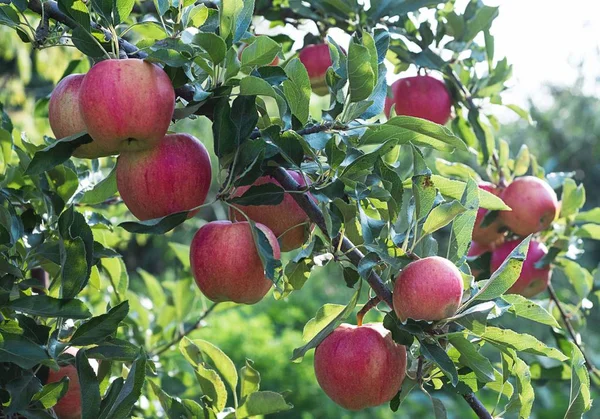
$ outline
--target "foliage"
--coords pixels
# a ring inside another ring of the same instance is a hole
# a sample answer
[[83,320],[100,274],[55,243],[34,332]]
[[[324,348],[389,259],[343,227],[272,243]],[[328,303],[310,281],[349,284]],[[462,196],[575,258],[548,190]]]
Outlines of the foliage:
[[[399,271],[414,258],[442,254],[462,269],[466,291],[461,307],[453,317],[434,323],[410,321],[401,324],[387,306],[379,316],[397,342],[411,346],[407,383],[389,407],[428,415],[416,401],[430,400],[437,418],[458,407],[456,397],[477,395],[499,415],[527,417],[535,413],[537,387],[548,381],[570,397],[561,403],[566,417],[578,417],[591,408],[590,386],[599,382],[597,371],[573,340],[572,320],[586,318],[598,271],[591,272],[577,262],[586,239],[600,240],[598,208],[583,209],[586,193],[569,172],[548,173],[526,146],[511,156],[509,144],[497,137],[499,123],[481,104],[505,105],[527,119],[528,114],[500,97],[512,72],[506,58],[496,59],[490,27],[499,10],[475,0],[459,11],[452,2],[388,0],[371,0],[369,9],[354,1],[285,2],[225,0],[218,3],[112,0],[102,2],[13,0],[0,3],[0,31],[15,40],[3,55],[11,83],[22,75],[29,88],[37,77],[54,82],[73,72],[85,72],[93,62],[109,57],[139,57],[163,66],[178,93],[174,130],[194,130],[212,150],[215,177],[210,206],[200,208],[200,215],[186,222],[187,212],[143,222],[131,220],[117,195],[113,157],[96,160],[69,159],[74,147],[87,139],[85,135],[55,140],[31,122],[31,115],[45,119],[48,97],[39,93],[34,107],[28,102],[29,90],[18,100],[2,92],[0,114],[0,399],[3,413],[47,418],[63,393],[61,385],[44,383],[49,369],[58,369],[59,356],[70,346],[81,348],[75,360],[86,405],[82,417],[245,417],[275,413],[284,417],[296,402],[316,417],[335,416],[332,404],[319,406],[297,386],[308,382],[306,368],[312,357],[310,350],[367,300],[375,276],[389,287]],[[275,283],[274,300],[263,304],[276,329],[271,336],[262,329],[264,316],[257,308],[223,303],[212,306],[197,292],[190,273],[188,244],[195,229],[209,219],[224,218],[229,204],[258,205],[282,200],[281,188],[252,188],[243,197],[231,198],[235,187],[247,185],[278,167],[300,170],[313,180],[310,189],[323,216],[302,250],[285,256],[278,267],[269,246],[257,246]],[[561,213],[550,229],[538,234],[551,250],[544,262],[561,274],[554,284],[560,296],[571,296],[567,305],[553,294],[537,302],[504,294],[518,278],[529,238],[524,240],[497,272],[485,272],[475,280],[466,259],[477,209],[506,210],[502,200],[476,188],[482,176],[497,184],[527,174],[546,179],[562,196]],[[453,98],[455,114],[448,128],[410,116],[382,117],[389,64],[396,74],[414,66],[442,75]],[[352,35],[348,47],[327,36],[333,62],[326,75],[331,100],[320,109],[311,95],[309,75],[292,49],[293,39],[274,30],[312,20],[319,34],[307,33],[303,44],[314,43],[335,26]],[[269,388],[259,383],[279,366],[300,375],[298,383],[277,378],[267,381],[288,388]],[[61,75],[32,68],[28,53],[36,64],[56,50]],[[298,300],[318,283],[336,281],[352,289],[332,288],[314,298]],[[340,248],[344,236],[366,253],[357,264]],[[268,19],[272,35],[257,35],[253,27]],[[304,363],[296,370],[282,356]],[[457,161],[467,155],[474,168]],[[95,372],[89,359],[102,361]],[[276,56],[282,60],[278,66],[268,66]],[[21,123],[12,125],[13,109]]]

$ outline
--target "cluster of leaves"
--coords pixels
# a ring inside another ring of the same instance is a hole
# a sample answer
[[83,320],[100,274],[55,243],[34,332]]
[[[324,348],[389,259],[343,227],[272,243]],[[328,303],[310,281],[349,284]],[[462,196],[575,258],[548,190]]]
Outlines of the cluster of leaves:
[[[466,256],[478,207],[506,211],[502,200],[476,187],[482,171],[494,182],[526,174],[543,177],[545,173],[525,147],[514,160],[510,158],[507,143],[494,138],[497,120],[480,106],[485,103],[502,104],[501,93],[511,71],[506,59],[495,61],[490,27],[499,10],[474,0],[460,13],[451,2],[387,0],[372,1],[369,10],[353,1],[288,2],[290,6],[264,1],[223,0],[218,10],[201,3],[156,1],[152,10],[133,11],[135,2],[123,0],[85,2],[62,0],[53,6],[67,19],[39,22],[44,31],[58,36],[45,38],[24,18],[28,3],[18,1],[0,5],[0,23],[15,28],[25,42],[63,43],[66,33],[75,47],[93,59],[124,54],[140,56],[164,66],[180,96],[174,119],[207,115],[212,121],[215,154],[225,174],[218,196],[229,205],[274,205],[282,201],[285,190],[274,185],[249,188],[241,197],[231,198],[233,188],[249,184],[278,165],[301,171],[313,180],[310,190],[323,214],[325,230],[315,229],[308,243],[282,267],[274,261],[270,246],[258,246],[267,272],[277,284],[277,299],[301,289],[317,265],[341,263],[347,285],[357,290],[346,306],[326,305],[304,327],[304,342],[291,356],[298,361],[352,313],[361,299],[362,282],[375,272],[386,284],[416,255],[426,257],[446,251],[445,256],[462,269],[469,296],[454,317],[435,324],[410,321],[404,324],[387,312],[384,323],[397,342],[410,346],[414,360],[406,384],[390,406],[395,410],[414,387],[429,391],[444,388],[465,395],[486,388],[497,393],[505,412],[529,418],[534,401],[532,365],[526,354],[550,358],[572,384],[568,417],[577,417],[590,408],[589,377],[581,350],[566,339],[546,304],[504,294],[518,278],[530,238],[517,247],[500,269],[478,282],[472,277]],[[161,366],[145,353],[157,354],[158,342],[173,334],[182,338],[177,325],[192,321],[185,316],[194,304],[186,249],[173,246],[186,272],[185,280],[160,282],[150,274],[140,272],[153,306],[175,315],[150,317],[146,309],[148,296],[129,291],[129,276],[110,236],[117,227],[132,233],[164,234],[186,221],[187,211],[147,222],[126,222],[116,227],[107,210],[117,202],[113,161],[74,162],[68,159],[76,146],[91,140],[84,135],[36,146],[25,137],[15,138],[9,117],[2,109],[0,136],[0,355],[0,400],[7,413],[22,411],[44,417],[66,389],[66,382],[42,385],[44,368],[57,368],[58,355],[68,346],[82,347],[75,359],[86,403],[83,417],[127,417],[148,382],[168,417],[245,417],[285,410],[291,407],[279,393],[258,391],[259,376],[249,361],[239,372],[226,355],[207,341],[183,339],[179,348],[196,376],[202,397],[175,399],[154,382]],[[544,264],[553,263],[570,281],[580,301],[571,311],[580,311],[593,286],[593,276],[573,259],[574,248],[581,249],[581,238],[600,238],[598,210],[581,212],[586,193],[565,172],[546,175],[553,188],[562,188],[561,216],[543,238],[552,248]],[[379,122],[386,93],[386,58],[401,72],[412,64],[442,73],[454,99],[456,114],[449,129],[424,120],[402,116]],[[306,19],[316,21],[322,36],[333,25],[354,34],[347,48],[327,37],[333,63],[326,76],[331,102],[318,121],[310,113],[311,86],[306,69],[290,50],[293,41],[285,35],[258,36],[249,32],[253,14],[265,16],[274,26]],[[497,326],[502,315],[518,317],[553,327],[560,351],[533,336]],[[367,252],[357,266],[330,241],[344,236]],[[463,152],[479,162],[483,170],[439,158],[431,165],[429,153]],[[36,270],[50,274],[48,287],[26,274]],[[436,17],[431,21],[414,12],[430,6]],[[437,416],[446,415],[440,400],[431,398]],[[102,361],[97,374],[90,368],[88,357]],[[275,57],[288,58],[277,66],[269,66]],[[435,238],[448,231],[447,244]],[[227,408],[228,390],[234,405]],[[479,63],[488,64],[482,76]],[[522,109],[507,105],[525,117]],[[400,161],[388,158],[400,152]]]

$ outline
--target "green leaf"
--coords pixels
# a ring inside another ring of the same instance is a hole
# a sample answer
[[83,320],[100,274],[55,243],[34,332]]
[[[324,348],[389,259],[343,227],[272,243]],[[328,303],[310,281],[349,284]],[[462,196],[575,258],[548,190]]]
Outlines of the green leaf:
[[292,58],[286,65],[284,70],[289,79],[283,81],[283,91],[292,113],[300,122],[303,126],[307,123],[309,116],[309,110],[311,90],[310,80],[306,69],[298,58]]
[[485,383],[493,381],[495,379],[493,366],[487,358],[479,353],[476,346],[461,334],[453,334],[448,337],[450,342],[460,354],[459,361],[460,362],[473,370],[476,375],[478,380]]
[[279,53],[281,50],[281,45],[268,36],[257,36],[252,43],[244,48],[241,55],[241,67],[254,67],[267,65],[271,63]]
[[349,46],[348,57],[348,70],[349,88],[350,102],[358,102],[367,99],[373,90],[375,83],[375,78],[377,73],[373,71],[371,64],[371,55],[368,49],[361,45],[351,42]]
[[382,156],[390,151],[398,144],[397,140],[393,139],[386,142],[377,147],[373,150],[358,157],[344,168],[340,176],[350,176],[372,168],[379,159]]
[[189,269],[190,265],[190,260],[189,255],[190,247],[191,246],[173,242],[169,242],[169,247],[174,251],[177,258],[182,264],[185,270]]
[[430,396],[434,412],[434,415],[436,419],[447,419],[447,411],[441,400],[437,398]]
[[580,212],[575,216],[575,221],[578,222],[583,222],[600,224],[600,208],[594,208],[588,211]]
[[430,234],[446,226],[459,215],[463,213],[467,210],[459,201],[451,201],[439,205],[432,210],[427,217],[424,224],[422,233],[423,235]]
[[140,351],[139,354],[133,363],[123,386],[120,390],[118,395],[114,403],[108,412],[104,415],[100,416],[100,419],[110,418],[111,419],[124,419],[128,417],[134,405],[139,398],[145,381],[146,369],[146,354]]
[[170,396],[160,387],[152,381],[148,380],[149,384],[156,395],[167,417],[172,418],[192,417],[200,419],[204,419],[206,417],[202,408],[202,406],[198,405],[198,412],[192,412],[183,404],[176,399]]
[[79,0],[58,0],[57,2],[60,10],[68,16],[75,20],[80,28],[89,33],[90,31],[90,19],[89,10],[87,6],[83,1]]
[[100,360],[106,360],[123,361],[130,362],[136,359],[139,354],[139,347],[127,341],[111,338],[103,342],[92,348],[86,349],[86,353],[88,357]]
[[38,364],[50,359],[49,355],[43,347],[31,341],[24,336],[10,333],[3,332],[0,336],[0,358],[4,362],[10,362],[15,364],[24,369],[29,369]]
[[70,343],[77,346],[85,346],[102,342],[105,338],[114,334],[119,326],[120,322],[124,320],[129,311],[129,304],[127,300],[112,308],[106,313],[92,318],[79,326],[71,338]]
[[529,367],[526,363],[515,355],[513,355],[514,363],[512,367],[512,372],[516,379],[516,389],[510,402],[505,409],[518,408],[519,410],[519,419],[526,419],[530,418],[533,404],[535,397],[535,393],[532,385],[531,384],[531,375]]
[[516,158],[515,159],[513,174],[514,177],[522,176],[527,173],[530,163],[530,155],[528,147],[524,144],[522,145]]
[[[432,175],[432,179],[442,195],[456,199],[461,199],[467,183],[448,179],[443,176],[436,175]],[[490,210],[510,210],[510,208],[498,197],[484,190],[479,190],[479,201],[480,199],[479,207]]]
[[60,381],[44,385],[41,391],[35,394],[32,399],[32,402],[40,402],[44,409],[48,409],[52,407],[64,396],[67,391],[69,383],[67,377],[63,377]]
[[63,163],[69,159],[76,148],[81,145],[91,142],[92,138],[84,132],[82,132],[59,140],[39,151],[37,151],[26,169],[25,174],[32,176],[39,175]]
[[61,317],[73,319],[82,319],[91,317],[91,314],[84,302],[76,299],[59,299],[44,295],[33,295],[24,297],[11,301],[8,306],[17,311],[28,314],[52,318]]
[[451,381],[452,385],[455,386],[458,384],[458,373],[454,364],[444,349],[440,347],[439,343],[430,343],[422,341],[420,346],[421,354],[428,360],[439,366],[439,367]]
[[211,33],[200,32],[192,37],[191,43],[200,47],[207,52],[212,62],[216,65],[221,64],[225,58],[227,49],[225,42],[222,38],[215,34]]
[[562,257],[559,262],[562,270],[573,286],[579,298],[582,299],[587,298],[593,287],[594,279],[590,272],[574,261]]
[[462,180],[466,181],[470,178],[479,179],[479,176],[475,170],[469,166],[465,164],[458,162],[453,162],[445,160],[441,158],[436,158],[435,163],[435,167],[439,174],[443,176],[450,177],[456,177]]
[[424,119],[407,116],[396,116],[385,123],[368,129],[361,139],[360,145],[379,144],[394,139],[400,144],[411,142],[416,145],[430,147],[440,151],[467,150],[466,144],[458,137],[457,137],[447,128]]
[[480,335],[484,333],[486,329],[488,315],[496,307],[495,302],[489,301],[484,303],[478,304],[453,317],[448,320],[452,320],[475,333],[476,335]]
[[567,178],[564,182],[563,187],[561,211],[560,217],[567,217],[576,214],[580,208],[582,208],[585,202],[585,190],[583,184],[577,185],[573,179]]
[[346,307],[332,304],[327,304],[321,307],[314,318],[311,319],[305,326],[303,333],[303,340],[307,342],[304,346],[294,349],[291,360],[300,362],[304,355],[311,349],[315,348],[352,313],[357,303],[360,293],[360,285]]
[[262,185],[252,186],[240,196],[231,199],[230,202],[235,205],[248,206],[275,205],[279,204],[283,201],[285,192],[280,186],[272,183],[267,183]]
[[202,364],[198,364],[196,367],[195,375],[205,397],[207,397],[213,407],[217,411],[221,411],[225,408],[227,400],[227,391],[225,385],[215,370],[205,368]]
[[585,224],[581,226],[577,227],[574,233],[575,236],[583,238],[596,240],[600,240],[600,225],[596,224],[590,224]]
[[168,11],[170,7],[170,3],[169,0],[153,0],[153,2],[157,11],[160,16],[162,16]]
[[293,407],[291,404],[287,403],[282,395],[278,393],[267,391],[258,391],[248,395],[241,405],[236,411],[236,418],[240,419],[250,417],[261,415],[266,415],[289,410]]
[[91,268],[93,264],[94,248],[94,243],[92,231],[85,218],[82,214],[74,210],[74,206],[69,206],[60,216],[58,222],[58,228],[61,239],[60,243],[60,259],[62,267],[61,272],[61,292],[62,298],[67,299],[75,297],[87,284],[91,274]]
[[558,350],[547,346],[543,343],[533,336],[526,334],[521,334],[509,329],[501,329],[496,327],[488,326],[485,332],[480,336],[484,339],[499,346],[511,348],[517,351],[530,353],[545,356],[556,359],[563,362],[569,358]]
[[96,205],[101,203],[112,197],[117,193],[116,170],[112,170],[109,175],[93,186],[92,188],[85,191],[79,200],[79,204]]
[[215,367],[228,384],[233,392],[235,392],[238,380],[238,376],[236,368],[234,364],[228,356],[216,346],[207,341],[198,339],[193,341],[186,337],[180,343],[179,348],[186,359],[195,367],[201,364],[206,366],[205,363],[208,362]]
[[222,0],[219,10],[220,14],[220,36],[226,41],[228,46],[239,41],[244,35],[251,21],[254,9],[254,0]]
[[493,21],[498,15],[498,7],[483,6],[478,9],[473,18],[469,20],[466,26],[466,31],[464,37],[460,41],[467,42],[472,41],[476,36],[477,34],[485,29],[489,28]]
[[99,385],[96,375],[88,360],[85,350],[78,350],[76,357],[77,374],[79,379],[81,399],[85,403],[81,403],[82,409],[82,419],[95,419],[99,416],[101,401],[101,397]]
[[470,245],[473,228],[476,220],[477,211],[479,207],[479,189],[476,183],[472,178],[468,178],[466,187],[460,201],[466,211],[456,217],[453,222],[450,239],[448,247],[448,259],[456,263],[458,263],[466,254]]
[[[150,298],[154,307],[164,307],[168,305],[166,296],[163,288],[157,278],[143,269],[139,268],[137,271],[140,276],[144,282],[147,296]],[[189,252],[187,257],[189,261]]]
[[7,4],[0,4],[0,24],[5,25],[11,28],[14,28],[18,26],[20,22],[20,18],[16,11],[12,8],[10,4],[6,5]]
[[171,230],[184,222],[188,217],[189,211],[182,211],[159,218],[145,221],[132,221],[120,223],[119,226],[131,233],[146,234],[163,234]]
[[242,401],[250,394],[256,392],[260,389],[260,376],[259,372],[253,368],[252,360],[246,359],[245,366],[241,368],[240,373],[241,378],[240,383],[240,396]]
[[94,58],[99,58],[105,56],[105,50],[99,45],[97,41],[91,33],[87,30],[79,26],[78,26],[71,32],[71,39],[75,47],[88,56]]
[[575,419],[583,417],[583,414],[591,409],[592,400],[590,393],[590,380],[584,357],[578,346],[571,342],[567,342],[571,347],[571,381],[569,406],[564,418],[567,419]]
[[516,316],[520,317],[553,327],[560,328],[559,324],[553,316],[543,307],[537,303],[517,294],[509,294],[501,296],[503,300],[511,305],[508,310],[508,311]]

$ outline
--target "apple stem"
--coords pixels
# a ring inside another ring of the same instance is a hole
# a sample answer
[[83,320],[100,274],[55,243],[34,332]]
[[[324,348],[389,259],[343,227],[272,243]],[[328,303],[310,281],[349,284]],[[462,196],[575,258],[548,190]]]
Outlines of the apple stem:
[[368,300],[368,301],[359,311],[357,314],[357,324],[358,326],[362,326],[364,317],[368,311],[374,308],[381,302],[381,298],[379,296],[375,296]]
[[494,151],[493,155],[492,153],[492,158],[498,174],[499,179],[498,182],[498,186],[501,188],[506,188],[508,185],[505,177],[504,172],[500,164],[498,155],[496,151]]

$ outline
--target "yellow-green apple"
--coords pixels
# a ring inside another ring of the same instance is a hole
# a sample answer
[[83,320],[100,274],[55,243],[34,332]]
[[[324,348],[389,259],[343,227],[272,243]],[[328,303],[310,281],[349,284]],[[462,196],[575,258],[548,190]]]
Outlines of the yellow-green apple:
[[[283,201],[276,205],[244,206],[237,206],[253,221],[263,224],[269,228],[279,239],[281,251],[286,252],[300,247],[307,239],[310,229],[309,225],[310,221],[307,215],[289,193],[285,193]],[[273,183],[279,186],[281,185],[271,176],[263,176],[252,184],[256,186],[268,183]],[[307,186],[303,176],[297,172],[288,170],[288,174],[297,182],[302,186]],[[243,195],[251,186],[243,186],[236,189],[233,195],[235,197]],[[239,211],[231,210],[230,213],[233,218],[239,221],[245,220],[245,218]]]
[[558,210],[558,204],[557,195],[548,183],[536,177],[530,176],[518,177],[511,183],[506,188],[500,195],[501,198],[513,211],[502,211],[499,217],[501,222],[514,233],[520,236],[524,236],[544,230],[549,227],[556,217]]
[[181,133],[167,135],[157,143],[155,148],[147,150],[122,152],[118,159],[116,168],[117,188],[124,202],[130,211],[140,220],[145,220],[162,217],[173,213],[191,209],[203,204],[205,200],[211,184],[211,166],[209,154],[203,144],[193,136]]
[[393,299],[394,310],[399,319],[403,321],[409,318],[416,320],[436,321],[450,317],[455,314],[460,304],[463,292],[463,278],[457,267],[448,260],[437,256],[432,256],[411,262],[401,272],[396,279],[394,288]]
[[[519,294],[525,297],[530,298],[544,291],[548,286],[551,276],[551,269],[549,265],[542,268],[536,268],[535,264],[543,258],[548,252],[547,247],[542,243],[535,240],[531,240],[527,254],[522,266],[521,273],[517,280],[507,292],[509,294]],[[495,272],[501,265],[512,251],[520,244],[521,240],[514,240],[505,243],[494,251],[491,258],[491,272]]]
[[[264,297],[272,286],[272,282],[265,275],[263,266],[252,234],[251,225],[247,222],[213,221],[200,228],[192,240],[190,251],[190,260],[192,273],[199,288],[206,297],[215,302],[232,301],[237,303],[250,304],[256,303]],[[275,235],[264,225],[256,223],[256,227],[265,234],[273,250],[273,254],[276,259],[280,259],[280,249]]]
[[319,384],[325,393],[337,404],[349,410],[358,410],[379,405],[389,401],[398,393],[405,377],[407,358],[405,346],[395,343],[392,339],[390,331],[384,328],[381,323],[375,323],[358,326],[343,324],[338,327],[317,346],[314,358],[314,366],[315,374]]
[[[51,369],[50,368],[48,376],[47,383],[52,383],[60,381],[65,376],[69,378],[69,382],[67,391],[64,395],[53,408],[56,415],[59,419],[77,419],[81,418],[81,405],[80,384],[76,367],[72,364],[62,365],[58,371]],[[70,347],[65,352],[75,356],[77,352],[76,348]]]
[[399,79],[391,85],[391,91],[392,97],[387,97],[385,104],[385,114],[389,117],[393,105],[395,105],[395,111],[397,115],[403,115],[417,117],[431,121],[443,125],[449,120],[451,112],[452,99],[444,83],[435,78],[426,75]]
[[166,134],[173,114],[175,103],[175,93],[168,75],[157,65],[137,59],[109,59],[94,65],[86,75],[82,82],[79,96],[81,113],[89,134],[100,149],[107,154],[117,154],[122,151],[133,151],[153,148]]
[[301,50],[298,58],[306,68],[310,79],[312,89],[315,94],[322,96],[327,95],[329,91],[326,81],[326,74],[327,70],[332,64],[329,48],[328,44],[317,44],[315,45],[308,45]]
[[[52,130],[56,138],[60,139],[83,132],[87,130],[80,111],[79,100],[80,87],[85,76],[84,74],[71,74],[61,80],[56,86],[51,95],[49,103],[49,122]],[[108,155],[101,150],[95,142],[91,142],[80,146],[74,151],[73,156],[81,158],[96,158]]]
[[[489,212],[484,208],[479,208],[474,225],[472,236],[473,241],[483,245],[489,245],[493,247],[502,243],[504,239],[505,232],[503,226],[500,221],[500,217],[496,217],[489,225],[482,227],[481,224],[485,216]],[[497,196],[500,195],[501,190],[491,183],[487,182],[482,182],[477,186],[481,189],[491,193]]]

